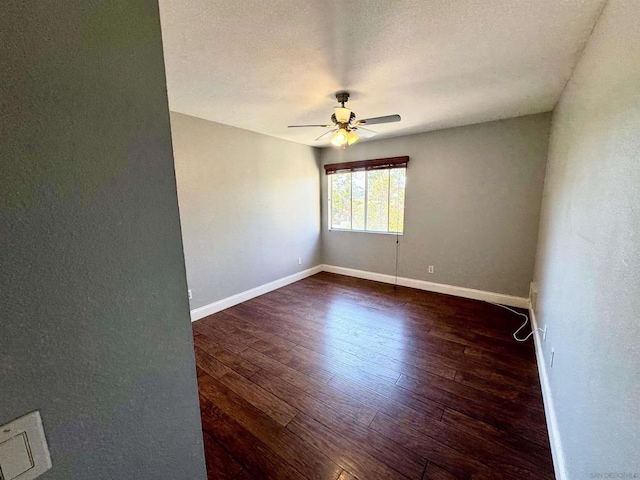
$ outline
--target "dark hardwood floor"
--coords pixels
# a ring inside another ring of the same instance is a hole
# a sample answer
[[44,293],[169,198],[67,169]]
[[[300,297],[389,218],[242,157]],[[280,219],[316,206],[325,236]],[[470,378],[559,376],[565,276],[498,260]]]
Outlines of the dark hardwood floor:
[[533,343],[517,343],[510,337],[522,319],[503,309],[486,303],[326,273],[321,273],[195,322],[193,326],[208,478],[239,479],[439,479],[554,479]]

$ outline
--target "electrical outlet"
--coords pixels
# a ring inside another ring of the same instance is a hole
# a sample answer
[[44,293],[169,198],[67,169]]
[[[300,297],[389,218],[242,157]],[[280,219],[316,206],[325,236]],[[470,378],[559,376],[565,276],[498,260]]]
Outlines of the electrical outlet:
[[428,272],[429,274],[433,274],[434,272],[434,267],[433,265],[429,265],[428,268]]
[[302,260],[301,257],[298,257],[298,265],[301,265],[302,264]]
[[192,291],[191,289],[188,289],[188,298],[191,299],[193,298]]

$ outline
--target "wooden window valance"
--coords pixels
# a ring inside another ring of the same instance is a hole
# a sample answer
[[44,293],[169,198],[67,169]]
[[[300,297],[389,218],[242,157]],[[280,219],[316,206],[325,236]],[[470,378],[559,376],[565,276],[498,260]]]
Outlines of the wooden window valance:
[[362,170],[388,169],[397,168],[403,168],[407,167],[409,160],[409,156],[402,156],[398,157],[395,157],[365,160],[340,163],[330,164],[324,165],[326,175],[341,172],[346,172]]

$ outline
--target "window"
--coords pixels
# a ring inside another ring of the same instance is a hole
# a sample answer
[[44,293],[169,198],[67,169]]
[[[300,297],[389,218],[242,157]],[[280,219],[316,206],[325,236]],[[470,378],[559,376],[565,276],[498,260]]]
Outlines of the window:
[[325,169],[329,177],[329,229],[346,230],[387,233],[402,233],[404,225],[404,200],[408,157],[396,157],[391,159],[382,159],[326,165]]

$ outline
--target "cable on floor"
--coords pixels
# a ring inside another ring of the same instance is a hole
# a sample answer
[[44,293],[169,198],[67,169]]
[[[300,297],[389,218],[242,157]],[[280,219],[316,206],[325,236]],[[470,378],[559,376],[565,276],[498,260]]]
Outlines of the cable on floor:
[[526,337],[522,339],[517,336],[520,331],[528,324],[530,320],[527,314],[521,313],[508,307],[504,305],[499,304],[490,302],[485,302],[502,308],[503,308],[512,312],[520,316],[525,318],[525,322],[512,334],[514,339],[519,342],[524,342],[530,338],[533,334],[539,331],[544,333],[544,330],[540,328],[537,328],[531,331]]

